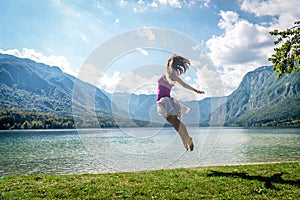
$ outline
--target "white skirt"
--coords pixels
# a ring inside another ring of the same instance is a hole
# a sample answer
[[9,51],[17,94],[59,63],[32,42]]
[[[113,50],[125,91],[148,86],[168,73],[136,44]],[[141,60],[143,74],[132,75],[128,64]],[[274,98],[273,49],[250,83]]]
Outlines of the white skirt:
[[163,116],[165,117],[172,116],[176,116],[180,117],[184,114],[188,113],[190,109],[186,106],[182,104],[176,99],[172,97],[164,97],[157,101],[157,110],[158,114]]

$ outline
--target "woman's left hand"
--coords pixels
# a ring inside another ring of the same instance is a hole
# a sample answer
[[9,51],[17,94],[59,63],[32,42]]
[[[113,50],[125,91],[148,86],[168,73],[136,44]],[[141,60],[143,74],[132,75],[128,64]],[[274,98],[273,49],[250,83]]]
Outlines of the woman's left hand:
[[193,91],[199,94],[205,94],[204,91],[199,90],[195,89],[193,89]]

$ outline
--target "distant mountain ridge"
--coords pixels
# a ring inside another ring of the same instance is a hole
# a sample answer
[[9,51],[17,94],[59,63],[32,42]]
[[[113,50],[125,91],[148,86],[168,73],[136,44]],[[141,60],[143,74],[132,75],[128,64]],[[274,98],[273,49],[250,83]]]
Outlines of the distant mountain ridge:
[[[61,115],[70,115],[72,112],[72,93],[75,82],[78,81],[84,89],[84,99],[78,103],[82,104],[83,109],[78,111],[79,112],[85,113],[87,107],[89,107],[88,103],[90,98],[95,98],[98,103],[95,109],[101,111],[111,113],[111,103],[109,99],[102,91],[87,83],[85,83],[68,74],[64,73],[57,67],[51,67],[47,65],[33,61],[29,59],[24,59],[9,55],[0,54],[0,81],[1,89],[0,93],[1,103],[1,109],[12,109],[50,113]],[[95,97],[87,95],[91,90],[96,90]]]
[[[0,54],[0,94],[1,110],[19,110],[31,112],[36,112],[47,113],[60,116],[76,116],[80,115],[89,118],[96,111],[102,118],[117,119],[118,123],[148,126],[144,121],[150,121],[156,123],[165,123],[164,119],[157,115],[156,108],[155,95],[141,95],[121,93],[116,93],[109,95],[105,92],[94,86],[79,80],[71,75],[64,73],[57,67],[52,67],[27,59],[19,58],[10,55]],[[206,98],[200,101],[189,101],[183,103],[193,109],[181,119],[187,124],[204,126],[215,125],[240,126],[283,125],[300,125],[300,73],[289,74],[277,79],[275,73],[268,66],[259,68],[246,74],[238,88],[230,95],[226,97],[218,97]],[[74,87],[79,88],[76,94],[74,94]]]
[[[192,125],[211,126],[218,126],[222,125],[231,126],[275,126],[300,125],[300,73],[296,73],[285,75],[278,79],[271,66],[262,66],[253,71],[247,73],[238,87],[230,96],[206,98],[200,101],[188,101],[183,103],[192,109],[183,118],[184,122]],[[112,94],[113,98],[112,101],[123,109],[128,109],[128,115],[136,119],[151,120],[162,120],[156,116],[155,95],[140,95],[121,93]]]
[[[300,73],[295,73],[284,75],[280,78],[276,78],[276,74],[270,66],[267,66],[258,68],[255,70],[247,73],[244,77],[238,88],[233,93],[227,97],[226,103],[215,111],[214,116],[216,116],[221,112],[225,109],[226,113],[225,125],[230,126],[261,126],[270,125],[274,126],[279,125],[300,125]],[[218,121],[217,116],[213,120],[214,121]]]

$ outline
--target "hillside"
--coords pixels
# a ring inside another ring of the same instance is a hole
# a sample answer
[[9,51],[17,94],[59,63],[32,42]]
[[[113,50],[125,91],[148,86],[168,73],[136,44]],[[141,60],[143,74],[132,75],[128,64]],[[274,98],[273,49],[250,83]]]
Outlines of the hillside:
[[[43,128],[54,128],[94,127],[105,126],[114,127],[120,124],[128,126],[136,125],[129,119],[123,116],[123,112],[119,110],[101,90],[90,84],[83,82],[68,74],[64,73],[57,67],[53,67],[27,59],[18,58],[14,56],[8,55],[0,54],[0,117],[1,129],[12,128],[30,127]],[[52,125],[42,118],[53,119]],[[135,123],[145,123],[140,120]],[[76,85],[76,93],[73,92]],[[115,115],[111,114],[114,109]]]
[[[103,94],[104,93],[92,85],[83,82],[68,74],[64,73],[57,67],[51,67],[44,64],[38,63],[28,59],[23,59],[8,55],[0,54],[0,81],[1,89],[0,93],[1,105],[1,109],[11,109],[27,111],[31,111],[47,113],[51,113],[64,116],[72,114],[73,89],[75,82],[81,86],[83,92],[81,95],[85,98],[74,103],[82,104],[82,108],[79,112],[85,113],[87,108],[95,105],[89,105],[90,102],[94,102],[93,98],[95,98],[96,104],[95,103],[96,110],[110,113],[111,109],[111,103],[107,96]],[[89,93],[96,89],[95,96],[90,96]]]
[[[156,123],[161,123],[165,121],[162,116],[157,114],[156,101],[156,95],[150,95],[140,94],[140,95],[124,93],[114,93],[113,95],[109,95],[113,103],[118,106],[118,108],[126,112],[128,117],[141,120],[150,121]],[[191,108],[190,112],[183,116],[182,119],[184,123],[189,125],[196,126],[200,124],[202,126],[208,126],[207,122],[210,118],[210,114],[216,110],[219,106],[223,104],[226,99],[225,97],[214,97],[210,98],[206,98],[200,101],[188,101],[183,103],[190,108]]]
[[[64,73],[57,67],[52,67],[26,59],[18,58],[13,56],[0,54],[0,116],[1,128],[10,128],[33,127],[41,128],[54,127],[92,127],[141,126],[154,126],[165,122],[163,118],[157,114],[156,109],[155,95],[141,95],[121,93],[108,94],[92,85],[81,81],[71,75]],[[218,125],[235,126],[300,125],[300,73],[285,75],[278,79],[270,67],[261,67],[246,74],[238,88],[230,95],[226,97],[218,97],[206,98],[200,101],[192,101],[183,103],[192,108],[190,112],[182,118],[185,123],[191,125],[211,126]],[[51,124],[39,118],[51,119],[55,121]],[[23,124],[28,121],[31,126]]]
[[[222,111],[224,108],[226,111],[226,115],[225,126],[255,126],[300,125],[300,73],[295,73],[284,75],[280,78],[276,78],[276,74],[271,69],[271,67],[261,67],[246,74],[238,88],[230,95],[227,98],[226,104],[223,104],[216,112],[214,116],[218,116],[217,113]],[[212,120],[218,121],[216,117]]]

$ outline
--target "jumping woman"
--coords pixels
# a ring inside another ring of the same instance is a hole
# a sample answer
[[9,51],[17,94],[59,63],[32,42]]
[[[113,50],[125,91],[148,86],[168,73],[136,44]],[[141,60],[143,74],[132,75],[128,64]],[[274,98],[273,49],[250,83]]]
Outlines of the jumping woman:
[[175,98],[171,97],[170,93],[172,88],[175,84],[177,82],[182,86],[187,89],[195,92],[200,94],[204,94],[204,91],[202,91],[195,89],[191,86],[178,77],[186,72],[190,65],[190,61],[182,56],[176,55],[172,55],[168,61],[166,69],[166,73],[158,80],[157,108],[157,112],[165,118],[175,129],[179,134],[182,140],[184,146],[186,150],[193,151],[194,145],[192,139],[189,135],[185,125],[179,119],[183,114],[188,113],[190,109],[182,104]]

